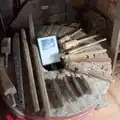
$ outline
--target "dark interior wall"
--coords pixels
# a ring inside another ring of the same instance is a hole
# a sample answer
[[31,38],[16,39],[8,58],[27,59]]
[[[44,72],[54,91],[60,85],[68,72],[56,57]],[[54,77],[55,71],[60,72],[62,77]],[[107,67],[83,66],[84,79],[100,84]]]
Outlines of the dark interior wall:
[[13,17],[13,0],[0,0],[0,5],[1,13],[3,17],[4,21],[6,25],[9,24],[10,20],[11,21]]

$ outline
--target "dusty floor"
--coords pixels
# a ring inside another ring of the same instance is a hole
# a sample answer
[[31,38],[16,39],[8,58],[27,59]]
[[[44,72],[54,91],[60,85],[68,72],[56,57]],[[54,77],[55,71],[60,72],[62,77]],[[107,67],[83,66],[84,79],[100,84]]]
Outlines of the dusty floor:
[[118,74],[117,75],[113,77],[113,81],[114,80],[116,81],[111,85],[107,95],[106,97],[108,104],[108,106],[104,108],[100,109],[102,110],[94,111],[94,112],[89,114],[88,118],[84,120],[120,120],[120,73]]

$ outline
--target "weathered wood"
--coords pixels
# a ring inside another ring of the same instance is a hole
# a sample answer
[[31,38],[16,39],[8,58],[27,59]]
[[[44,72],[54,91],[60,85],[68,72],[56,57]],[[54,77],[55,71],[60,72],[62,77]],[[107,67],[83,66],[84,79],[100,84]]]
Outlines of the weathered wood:
[[32,52],[34,64],[35,69],[36,73],[37,80],[39,85],[39,89],[41,93],[42,97],[42,99],[44,106],[47,118],[48,116],[50,117],[51,115],[50,106],[47,90],[46,85],[43,74],[41,62],[38,49],[36,45],[34,44],[35,42],[35,38],[34,27],[32,18],[32,14],[29,14],[29,28],[30,40]]
[[65,1],[59,1],[59,0],[52,2],[54,1],[50,1],[48,0],[48,1],[32,0],[27,0],[27,2],[22,8],[16,18],[12,23],[11,26],[15,28],[18,27],[16,28],[24,27],[28,27],[28,22],[27,15],[30,13],[34,14],[33,15],[33,20],[34,20],[36,25],[40,25],[54,22],[56,21],[61,23],[61,22],[65,21],[65,15],[66,17],[65,8]]
[[30,86],[30,90],[32,98],[33,105],[34,107],[34,111],[36,112],[40,110],[38,98],[36,89],[34,76],[33,73],[32,65],[31,61],[30,54],[27,41],[26,34],[24,29],[22,29],[21,31],[21,35],[23,50],[24,58],[27,70],[28,74],[29,82]]
[[120,35],[120,21],[119,20],[115,20],[114,22],[113,31],[111,43],[111,56],[113,63],[113,73],[115,69],[117,64],[117,60],[119,52],[120,47],[119,49],[120,45],[120,39],[119,41]]
[[23,81],[22,66],[22,62],[21,58],[20,47],[19,35],[20,34],[16,33],[13,39],[13,53],[14,59],[15,73],[17,85],[17,87],[18,95],[17,93],[18,99],[18,104],[20,108],[21,109],[25,109],[25,103],[24,94]]

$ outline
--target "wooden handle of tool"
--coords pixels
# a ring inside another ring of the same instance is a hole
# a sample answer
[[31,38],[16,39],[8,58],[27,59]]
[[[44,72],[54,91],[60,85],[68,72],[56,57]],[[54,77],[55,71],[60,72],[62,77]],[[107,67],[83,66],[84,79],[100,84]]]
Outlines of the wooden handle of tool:
[[81,50],[85,50],[89,48],[102,42],[108,40],[105,38],[103,39],[102,39],[98,41],[96,41],[92,43],[79,47],[74,49],[75,50],[70,50],[69,53],[76,53],[80,51]]
[[68,41],[71,40],[72,36],[73,38],[74,36],[82,31],[81,27],[80,29],[76,31],[70,35],[67,35],[62,38],[59,40],[62,45],[63,43]]
[[83,43],[87,41],[91,40],[99,36],[97,35],[92,35],[94,36],[90,36],[79,40],[75,40],[69,41],[63,44],[63,48],[66,50],[67,50],[73,47],[76,47],[78,44]]
[[69,60],[79,62],[84,59],[85,60],[86,59],[85,56],[97,54],[105,53],[107,50],[105,49],[101,49],[103,50],[98,50],[94,51],[86,52],[75,54],[73,54],[65,55],[64,59],[65,57],[65,60]]
[[69,41],[63,44],[63,48],[66,50],[67,50],[78,45],[80,43],[76,40],[71,40],[73,41]]
[[6,96],[10,94],[15,94],[17,91],[15,87],[9,78],[5,71],[0,71],[0,84],[1,94],[5,95]]

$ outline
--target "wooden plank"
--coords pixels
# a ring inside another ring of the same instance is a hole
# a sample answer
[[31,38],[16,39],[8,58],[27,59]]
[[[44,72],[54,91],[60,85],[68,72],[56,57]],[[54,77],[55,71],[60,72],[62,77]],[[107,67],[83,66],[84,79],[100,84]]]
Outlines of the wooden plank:
[[24,29],[22,29],[21,32],[22,42],[23,50],[24,58],[27,70],[28,74],[29,82],[30,86],[30,90],[32,98],[33,105],[34,107],[34,111],[36,112],[40,110],[38,99],[36,88],[35,83],[35,81],[33,73],[32,65],[31,61],[30,54],[27,41],[26,34]]
[[46,85],[43,74],[41,62],[38,49],[36,45],[34,44],[35,42],[35,38],[34,27],[32,18],[32,14],[29,14],[29,26],[30,40],[31,46],[33,57],[34,65],[36,73],[37,80],[39,85],[39,89],[41,93],[42,97],[42,102],[43,100],[44,107],[46,114],[47,117],[50,117],[51,115],[50,105],[47,91]]

